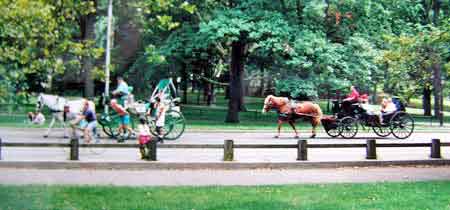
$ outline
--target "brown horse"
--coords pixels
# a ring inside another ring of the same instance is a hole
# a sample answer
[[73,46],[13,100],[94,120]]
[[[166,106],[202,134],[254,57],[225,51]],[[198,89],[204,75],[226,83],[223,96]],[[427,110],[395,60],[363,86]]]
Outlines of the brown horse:
[[308,101],[299,103],[291,104],[289,99],[285,97],[277,97],[270,95],[265,98],[264,105],[262,112],[265,113],[272,109],[276,109],[279,115],[278,120],[278,135],[275,136],[277,139],[280,135],[281,126],[284,122],[288,122],[295,131],[295,138],[298,138],[298,133],[295,127],[295,121],[300,118],[305,118],[310,120],[312,127],[312,133],[311,138],[314,138],[316,135],[316,128],[319,124],[322,116],[322,112],[319,105]]

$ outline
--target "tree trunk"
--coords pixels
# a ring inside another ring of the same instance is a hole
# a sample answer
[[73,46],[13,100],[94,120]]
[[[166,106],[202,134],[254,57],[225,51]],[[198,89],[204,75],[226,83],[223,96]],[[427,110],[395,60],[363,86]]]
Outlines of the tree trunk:
[[436,118],[439,119],[440,123],[442,120],[442,110],[441,103],[442,105],[441,98],[442,100],[441,93],[442,95],[441,76],[441,65],[437,63],[436,63],[434,64],[433,65],[433,80],[434,100],[434,113]]
[[375,82],[373,85],[373,92],[371,100],[372,100],[372,103],[377,103],[377,86],[378,82]]
[[285,16],[286,15],[287,16],[288,15],[288,11],[285,0],[280,0],[281,8],[281,9]]
[[[434,107],[435,115],[439,120],[440,124],[440,126],[443,126],[443,104],[442,99],[443,101],[442,92],[442,81],[441,76],[442,72],[441,65],[440,63],[434,63],[432,67],[433,69],[433,77],[434,95],[435,103]],[[439,16],[441,4],[441,0],[433,0],[433,24],[438,27],[439,20]]]
[[[88,56],[84,56],[86,57],[83,57],[83,66],[82,66],[84,74],[83,76],[84,78],[84,96],[88,98],[92,98],[94,96],[94,92],[95,88],[94,81],[92,74],[94,60]],[[83,38],[85,40],[94,40],[95,38],[95,34],[94,30],[95,24],[95,16],[94,14],[90,14],[85,17],[83,22],[84,28],[83,33],[84,31]]]
[[384,80],[383,87],[383,91],[384,93],[389,92],[390,92],[389,89],[389,69],[388,71],[389,67],[389,65],[386,61],[385,66],[383,73],[383,82]]
[[226,117],[225,122],[232,123],[240,123],[239,116],[239,112],[241,110],[243,103],[243,81],[244,71],[245,43],[241,40],[232,42],[232,46],[230,72],[230,80],[229,91],[230,97],[228,105],[228,112]]
[[216,103],[216,92],[214,84],[211,84],[211,105],[215,105]]
[[264,97],[265,87],[265,69],[263,63],[260,67],[261,78],[260,83],[261,83],[260,90],[260,94],[258,94],[262,97]]
[[433,0],[433,24],[436,26],[438,26],[439,19],[439,15],[441,3],[441,0]]
[[200,83],[197,83],[197,105],[200,105],[201,94],[202,90]]
[[303,3],[302,5],[302,0],[297,0],[296,3],[297,17],[299,24],[302,24],[303,21],[302,16],[303,11],[304,7]]
[[188,82],[188,75],[186,67],[186,63],[182,62],[181,64],[181,68],[182,84],[183,97],[182,102],[183,104],[187,104],[187,100]]
[[432,90],[431,92],[430,86],[426,85],[423,90],[423,94],[422,103],[424,112],[424,116],[431,116],[431,96]]
[[330,104],[331,92],[329,86],[327,89],[327,112],[330,112]]
[[421,2],[423,9],[422,20],[422,24],[425,25],[429,23],[430,22],[429,19],[429,15],[430,7],[428,3],[428,0],[421,0]]

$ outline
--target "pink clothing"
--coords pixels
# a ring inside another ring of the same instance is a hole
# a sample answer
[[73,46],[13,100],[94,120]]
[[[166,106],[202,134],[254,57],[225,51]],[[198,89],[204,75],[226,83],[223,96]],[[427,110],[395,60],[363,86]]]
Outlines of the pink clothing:
[[120,104],[116,103],[111,103],[111,107],[120,115],[118,116],[123,116],[127,114],[128,114],[124,107],[123,108]]
[[347,97],[348,98],[343,99],[346,101],[358,101],[360,94],[357,92],[359,91],[353,90],[352,91]]
[[138,127],[138,132],[139,132],[138,136],[139,144],[143,145],[144,144],[145,144],[151,140],[151,135],[149,129],[149,127],[145,124],[139,124]]
[[139,144],[143,145],[147,143],[151,140],[151,136],[147,135],[139,135]]

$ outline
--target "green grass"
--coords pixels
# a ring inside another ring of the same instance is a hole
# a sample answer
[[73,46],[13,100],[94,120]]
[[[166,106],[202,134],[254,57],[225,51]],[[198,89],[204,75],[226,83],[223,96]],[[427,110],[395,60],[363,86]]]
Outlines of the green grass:
[[235,186],[231,187],[144,187],[56,186],[0,186],[0,209],[5,210],[12,209],[16,210],[25,209],[56,209],[60,210],[69,209],[155,209],[159,210],[194,209],[198,210],[205,209],[222,210],[240,209],[271,210],[280,209],[284,210],[295,209],[328,210],[412,210],[450,210],[450,181],[442,182],[385,183],[363,184],[335,184],[297,185],[242,187]]
[[[189,94],[188,104],[183,106],[182,112],[187,121],[187,129],[192,130],[275,130],[277,118],[275,111],[264,115],[261,112],[263,101],[264,99],[256,97],[246,97],[245,100],[248,111],[239,113],[241,122],[237,124],[224,123],[227,111],[227,101],[223,95],[218,95],[216,105],[211,107],[205,106],[202,101],[198,106],[196,103],[196,96],[192,94]],[[48,124],[42,126],[30,125],[26,123],[26,112],[34,110],[34,105],[28,105],[24,106],[12,106],[8,107],[4,106],[0,107],[0,127],[47,127]],[[423,117],[419,114],[422,112],[418,109],[408,109],[408,112],[413,114],[415,120],[419,125],[417,127],[418,130],[425,130],[430,129],[430,119],[433,126],[432,128],[437,128],[438,124],[437,120],[427,117]],[[298,127],[303,130],[310,130],[310,124],[302,122],[297,124]],[[326,114],[327,102],[324,100],[318,102]],[[446,112],[445,123],[450,123],[450,117]],[[8,110],[14,114],[11,115],[5,114],[6,110]],[[291,129],[287,124],[282,128],[289,130]],[[46,112],[47,118],[47,123],[50,120],[48,111]],[[102,110],[98,110],[99,114]]]
[[[415,108],[422,109],[422,99],[411,99],[408,105],[410,107]],[[444,100],[444,105],[443,110],[449,112],[450,110],[450,101],[445,99]],[[433,97],[431,103],[432,112],[433,112],[434,106],[434,102]]]

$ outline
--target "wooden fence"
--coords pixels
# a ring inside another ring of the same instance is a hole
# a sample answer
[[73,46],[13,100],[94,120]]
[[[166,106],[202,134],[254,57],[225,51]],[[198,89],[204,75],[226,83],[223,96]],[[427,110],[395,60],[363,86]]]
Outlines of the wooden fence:
[[[223,145],[221,144],[157,144],[156,141],[150,141],[146,146],[149,150],[149,161],[157,161],[157,152],[158,148],[191,149],[223,149],[223,161],[234,161],[234,149],[297,149],[297,161],[304,161],[308,160],[308,149],[319,148],[366,148],[366,159],[377,159],[377,148],[387,147],[391,148],[395,147],[399,148],[412,147],[430,147],[430,158],[441,158],[441,146],[450,146],[450,143],[441,143],[439,139],[432,139],[430,143],[376,143],[376,140],[372,139],[368,139],[365,144],[363,143],[347,144],[308,144],[308,140],[300,140],[295,144],[234,144],[234,140],[225,140]],[[3,142],[0,137],[0,161],[2,158],[2,147],[70,147],[69,160],[79,160],[79,148],[138,148],[139,144],[79,144],[79,139],[71,139],[69,143],[35,143],[13,142]]]

